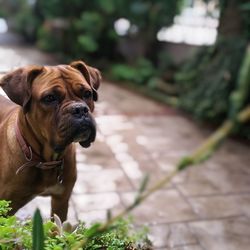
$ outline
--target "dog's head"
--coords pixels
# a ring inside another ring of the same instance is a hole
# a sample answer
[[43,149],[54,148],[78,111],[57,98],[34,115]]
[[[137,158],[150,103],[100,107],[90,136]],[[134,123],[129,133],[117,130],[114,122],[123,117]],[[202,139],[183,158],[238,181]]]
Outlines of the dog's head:
[[4,76],[0,81],[0,85],[12,101],[21,106],[27,119],[33,127],[45,140],[49,142],[52,148],[57,152],[64,150],[66,146],[73,142],[78,142],[84,147],[89,147],[91,143],[95,140],[96,130],[95,122],[91,114],[94,109],[94,102],[98,99],[97,90],[100,84],[100,72],[96,69],[87,65],[81,61],[76,61],[69,65],[47,66],[30,66],[18,69]]

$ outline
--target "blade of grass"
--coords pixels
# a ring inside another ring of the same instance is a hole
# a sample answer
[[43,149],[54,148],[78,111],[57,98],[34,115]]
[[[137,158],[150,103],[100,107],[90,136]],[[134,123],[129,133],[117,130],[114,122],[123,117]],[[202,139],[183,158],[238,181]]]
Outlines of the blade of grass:
[[44,238],[43,223],[40,211],[38,208],[35,212],[33,219],[32,237],[32,249],[35,250],[43,250],[44,248]]

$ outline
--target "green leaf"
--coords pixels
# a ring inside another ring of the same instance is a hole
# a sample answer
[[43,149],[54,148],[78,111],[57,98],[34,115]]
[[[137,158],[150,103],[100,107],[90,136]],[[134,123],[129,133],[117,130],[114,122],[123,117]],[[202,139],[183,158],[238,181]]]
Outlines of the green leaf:
[[179,171],[181,171],[185,169],[192,164],[193,164],[193,158],[192,158],[188,156],[184,157],[180,160],[180,161],[177,167]]
[[141,193],[143,193],[145,190],[149,181],[149,175],[150,174],[146,173],[143,178],[140,184],[140,187],[138,192]]
[[10,206],[9,208],[11,202],[10,201],[0,200],[0,217],[2,216],[6,216],[11,209]]
[[94,38],[88,35],[80,35],[78,38],[78,42],[80,46],[84,51],[85,49],[85,52],[94,52],[98,49],[98,45]]
[[240,7],[241,9],[245,11],[249,11],[250,9],[250,3],[243,3],[245,4],[241,4]]
[[43,250],[44,248],[44,238],[43,223],[39,208],[35,212],[33,219],[33,225],[32,232],[33,244],[32,249],[35,250]]
[[112,14],[115,10],[115,1],[113,0],[107,0],[105,1],[101,0],[97,0],[98,6],[99,7],[106,13],[108,14]]
[[85,231],[85,235],[88,239],[88,237],[93,237],[94,235],[98,235],[99,233],[99,231],[98,231],[101,225],[100,223],[96,223],[94,224],[93,224],[90,228]]

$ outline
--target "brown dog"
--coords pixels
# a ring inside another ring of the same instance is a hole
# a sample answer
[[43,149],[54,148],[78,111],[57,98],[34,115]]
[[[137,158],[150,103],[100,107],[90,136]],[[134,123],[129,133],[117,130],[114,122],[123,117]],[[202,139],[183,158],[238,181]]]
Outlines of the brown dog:
[[3,97],[0,97],[0,168],[0,199],[10,200],[13,214],[37,195],[52,195],[51,207],[51,214],[57,214],[63,221],[67,218],[68,203],[76,178],[76,169],[75,150],[72,142],[78,142],[84,147],[89,147],[94,140],[96,134],[95,123],[91,113],[94,108],[94,103],[97,99],[97,92],[100,82],[100,74],[98,70],[88,66],[80,60],[69,65],[49,66],[30,66],[18,69],[4,76],[0,81],[0,85],[13,102]]

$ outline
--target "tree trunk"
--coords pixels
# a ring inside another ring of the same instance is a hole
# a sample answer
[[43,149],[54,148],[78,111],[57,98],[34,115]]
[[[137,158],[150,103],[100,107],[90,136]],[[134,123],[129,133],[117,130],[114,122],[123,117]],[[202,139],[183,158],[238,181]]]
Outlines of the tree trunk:
[[242,13],[240,9],[240,5],[245,1],[231,0],[228,0],[224,1],[224,6],[222,6],[221,10],[221,14],[219,22],[218,33],[218,38],[224,37],[225,38],[235,37],[242,36],[243,30],[243,26]]

